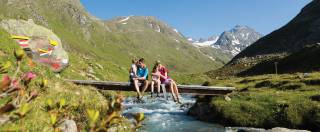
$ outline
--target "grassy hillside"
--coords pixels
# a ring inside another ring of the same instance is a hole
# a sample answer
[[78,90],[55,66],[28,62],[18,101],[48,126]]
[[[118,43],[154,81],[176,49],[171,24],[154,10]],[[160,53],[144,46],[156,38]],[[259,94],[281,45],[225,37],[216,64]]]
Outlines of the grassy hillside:
[[[168,66],[170,70],[185,73],[191,73],[187,71],[203,71],[203,70],[222,66],[219,62],[215,62],[211,60],[207,57],[203,55],[198,51],[190,44],[184,38],[179,32],[175,32],[174,29],[162,22],[153,17],[133,16],[126,17],[116,18],[112,20],[105,22],[111,30],[116,33],[127,37],[130,42],[127,44],[125,49],[132,57],[137,56],[143,56],[144,53],[147,60],[161,60]],[[152,65],[154,63],[149,61],[149,65]],[[193,64],[205,64],[203,66]],[[120,21],[127,19],[129,19],[123,22]]]
[[320,71],[320,62],[318,58],[320,57],[320,45],[316,44],[312,45],[309,46],[311,47],[307,47],[301,50],[286,57],[280,59],[276,59],[269,61],[262,62],[243,72],[239,73],[239,75],[252,75],[268,73],[268,74],[275,73],[275,63],[277,63],[277,69],[278,73],[288,73],[301,72],[305,72]]
[[308,74],[299,73],[291,74],[285,74],[276,76],[271,74],[267,75],[255,76],[239,78],[219,79],[214,79],[208,82],[209,85],[218,86],[232,86],[238,88],[235,92],[229,95],[231,101],[222,96],[208,97],[199,97],[196,104],[191,109],[189,113],[201,120],[224,124],[228,126],[269,128],[278,127],[282,127],[318,131],[320,128],[320,109],[319,100],[320,94],[319,89],[320,83],[319,76],[320,78],[320,73],[316,72]]
[[[144,19],[146,17],[137,17],[129,21],[126,27],[119,27],[119,23],[115,24],[104,22],[94,17],[87,13],[78,0],[58,0],[54,1],[44,0],[34,0],[32,1],[22,1],[16,2],[0,1],[0,19],[32,19],[37,23],[50,29],[59,36],[63,43],[65,49],[69,52],[71,64],[69,68],[61,75],[66,78],[83,79],[93,79],[127,81],[127,73],[131,58],[136,57],[142,57],[146,58],[148,66],[152,67],[153,62],[158,59],[168,66],[171,71],[183,73],[195,73],[207,71],[221,66],[221,64],[215,62],[203,55],[196,49],[186,42],[182,37],[167,26],[154,18]],[[159,26],[163,29],[161,33],[152,28],[147,27],[148,23],[153,23],[155,27]],[[129,32],[133,29],[140,29],[144,30],[139,32]]]
[[213,59],[217,62],[222,64],[223,65],[227,64],[230,60],[231,60],[232,56],[230,53],[226,53],[218,49],[217,49],[210,47],[200,47],[199,50],[206,55],[210,57],[212,57],[212,59]]
[[[92,16],[86,12],[78,0],[57,0],[53,1],[45,0],[28,0],[24,1],[12,0],[2,0],[0,3],[0,21],[7,19],[14,19],[25,20],[32,19],[35,23],[43,26],[53,31],[61,40],[64,48],[68,52],[70,61],[70,66],[61,73],[54,73],[43,66],[30,67],[27,59],[23,59],[21,70],[16,77],[20,78],[26,72],[31,72],[37,75],[28,85],[22,80],[17,90],[9,94],[5,94],[6,89],[2,89],[3,81],[1,81],[0,100],[0,118],[4,120],[9,120],[0,124],[0,131],[53,131],[65,120],[72,120],[76,123],[78,130],[88,131],[94,129],[115,129],[121,131],[134,131],[135,127],[132,123],[120,116],[121,106],[119,103],[122,98],[115,96],[120,94],[109,92],[102,92],[90,87],[77,86],[71,83],[63,81],[66,79],[94,79],[120,81],[127,81],[128,66],[130,65],[130,59],[134,57],[145,57],[150,68],[154,60],[159,59],[169,67],[171,73],[179,73],[174,75],[183,79],[180,74],[206,71],[217,66],[215,62],[203,55],[197,50],[183,40],[183,37],[170,28],[158,32],[153,28],[144,27],[144,31],[138,33],[122,32],[117,28],[118,31],[112,30],[112,26]],[[13,77],[16,68],[13,53],[14,49],[18,49],[17,44],[10,38],[10,34],[6,31],[0,28],[0,65],[10,61],[12,65],[5,74],[0,74],[1,78],[8,76]],[[93,110],[94,113],[100,112],[98,119],[89,115],[89,110]],[[156,20],[152,20],[155,25],[168,27]],[[40,86],[43,80],[48,80],[48,84],[44,87]],[[7,110],[7,106],[11,106],[12,103],[15,108]],[[110,120],[106,117],[112,117],[115,115],[114,120]]]
[[[25,83],[24,79],[18,82],[16,87],[19,89],[5,94],[6,90],[4,81],[1,79],[8,74],[13,80],[13,75],[17,67],[15,64],[16,60],[13,54],[14,50],[20,49],[19,48],[16,43],[10,38],[10,34],[0,28],[0,36],[1,44],[0,53],[0,64],[1,66],[8,61],[11,62],[11,66],[7,69],[9,73],[0,73],[1,82],[0,83],[0,119],[2,120],[0,124],[0,131],[53,131],[65,120],[74,120],[79,130],[83,130],[86,131],[90,129],[89,122],[90,117],[86,114],[88,109],[93,109],[100,112],[99,121],[101,120],[113,110],[109,102],[115,99],[116,93],[103,93],[93,88],[74,85],[61,79],[59,74],[54,73],[46,67],[39,65],[31,67],[26,57],[21,61],[21,71],[16,75],[17,79],[21,78],[27,72],[31,72],[37,75],[29,84]],[[121,122],[116,128],[123,131],[134,131],[130,128],[130,124],[124,117]],[[38,83],[45,79],[49,82],[43,87]],[[56,115],[58,122],[52,124],[52,115]],[[48,100],[52,100],[52,104],[48,110],[49,105]],[[9,106],[13,104],[15,108],[11,109]],[[64,102],[63,107],[61,102]]]

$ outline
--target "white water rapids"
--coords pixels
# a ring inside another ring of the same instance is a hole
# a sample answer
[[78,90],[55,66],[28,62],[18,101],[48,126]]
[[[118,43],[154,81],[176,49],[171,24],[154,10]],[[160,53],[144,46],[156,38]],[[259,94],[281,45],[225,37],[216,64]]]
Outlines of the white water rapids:
[[[182,106],[172,101],[172,100],[169,96],[169,100],[165,100],[164,98],[151,98],[150,95],[146,95],[143,99],[143,103],[137,103],[135,97],[128,97],[124,102],[125,109],[123,114],[129,118],[130,113],[144,112],[146,117],[146,118],[143,122],[143,127],[137,131],[144,132],[190,132],[188,131],[197,132],[226,132],[225,128],[222,126],[210,123],[199,121],[190,116],[186,115],[188,110],[195,101],[194,97],[187,95],[182,95]],[[133,121],[132,117],[131,118]]]
[[[199,121],[192,117],[187,115],[188,109],[194,104],[196,100],[193,96],[187,95],[181,95],[182,105],[173,102],[170,96],[168,101],[163,98],[151,98],[150,95],[145,95],[142,102],[137,102],[137,99],[134,97],[130,97],[126,98],[124,102],[125,109],[122,114],[132,121],[134,120],[131,113],[144,112],[145,114],[145,119],[143,122],[143,126],[137,132],[237,132],[242,131],[263,132],[267,132],[268,130],[258,128],[236,127],[226,127],[216,124]],[[301,132],[308,132],[306,131],[298,131],[282,128],[278,129],[270,130],[270,131],[274,132],[282,130],[284,131]]]

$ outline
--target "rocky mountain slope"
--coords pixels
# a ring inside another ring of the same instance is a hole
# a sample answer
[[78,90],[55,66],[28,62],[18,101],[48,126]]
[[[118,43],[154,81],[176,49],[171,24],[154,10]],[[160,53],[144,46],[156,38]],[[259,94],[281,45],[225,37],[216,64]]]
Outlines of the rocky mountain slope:
[[262,37],[262,35],[251,28],[247,26],[238,26],[240,25],[236,26],[232,29],[228,31],[223,32],[220,36],[212,36],[207,39],[203,39],[203,38],[198,39],[188,38],[188,41],[191,43],[203,53],[213,60],[226,64],[236,55],[250,45]]
[[151,30],[165,35],[178,43],[180,43],[180,41],[185,41],[185,37],[176,29],[175,29],[164,22],[159,20],[156,18],[152,16],[128,16],[126,17],[118,17],[114,18],[111,20],[107,20],[106,19],[105,24],[110,28],[111,32],[126,33],[135,33],[144,32],[148,30]]
[[288,53],[288,54],[296,52],[304,48],[306,45],[318,43],[320,40],[319,34],[320,34],[319,30],[320,30],[319,24],[320,18],[319,19],[320,13],[319,15],[320,7],[320,1],[314,0],[309,4],[301,10],[301,12],[292,20],[288,24],[266,36],[261,39],[245,50],[234,58],[234,60],[245,57],[253,57],[259,55],[277,54]]
[[223,32],[220,36],[212,36],[207,39],[198,39],[200,40],[189,39],[190,42],[197,46],[210,46],[216,49],[219,49],[234,56],[241,52],[243,50],[250,45],[255,42],[262,37],[262,35],[251,28],[247,26],[242,26],[238,25],[228,31]]
[[109,80],[118,80],[127,81],[127,68],[130,64],[131,57],[144,57],[151,68],[155,60],[160,59],[171,71],[187,73],[202,72],[222,66],[221,62],[215,62],[188,43],[181,33],[153,17],[135,17],[133,16],[116,18],[108,21],[102,21],[88,13],[81,4],[79,0],[57,0],[53,1],[45,0],[27,0],[23,1],[15,0],[0,0],[0,20],[15,19],[21,19],[25,20],[32,19],[35,23],[45,27],[53,31],[61,40],[65,48],[70,54],[70,67],[61,74],[67,78],[92,79]]
[[251,28],[246,26],[241,26],[237,25],[232,29],[228,31],[223,32],[220,36],[216,43],[214,44],[216,47],[220,47],[223,50],[231,52],[232,55],[236,55],[253,43],[255,42],[262,37],[262,35]]
[[[275,63],[278,63],[279,73],[294,72],[308,72],[320,69],[319,63],[313,63],[318,59],[315,51],[318,49],[320,40],[320,13],[320,1],[314,0],[309,4],[301,10],[301,12],[292,20],[288,24],[266,36],[260,39],[240,53],[235,57],[225,66],[221,69],[207,73],[212,76],[229,74],[230,75],[249,75],[269,73],[275,73]],[[311,61],[304,61],[309,60]]]

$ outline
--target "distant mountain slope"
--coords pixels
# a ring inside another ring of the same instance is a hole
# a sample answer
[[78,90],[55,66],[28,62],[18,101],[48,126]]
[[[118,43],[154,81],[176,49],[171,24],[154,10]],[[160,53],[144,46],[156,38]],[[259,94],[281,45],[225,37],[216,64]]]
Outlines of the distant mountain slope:
[[212,36],[207,39],[201,39],[197,40],[190,38],[189,39],[190,42],[197,46],[210,46],[214,48],[222,50],[222,51],[230,54],[233,56],[237,55],[239,53],[247,47],[251,45],[251,44],[255,42],[262,37],[262,35],[251,28],[247,26],[242,26],[238,25],[228,31],[223,32],[220,36]]
[[275,72],[275,63],[277,63],[277,72],[280,73],[304,72],[320,71],[320,45],[318,44],[314,44],[316,45],[311,45],[306,47],[299,51],[289,55],[289,56],[282,58],[276,58],[272,60],[261,62],[247,70],[240,73],[238,74],[241,75],[246,75],[267,74],[274,74]]
[[207,39],[199,38],[201,39],[197,40],[191,38],[187,39],[193,44],[197,46],[210,46],[214,45],[218,40],[219,38],[220,37],[215,35],[213,36],[212,36]]
[[204,39],[202,38],[198,40],[192,38],[188,38],[188,41],[194,45],[197,48],[204,54],[213,60],[217,62],[222,62],[220,63],[225,64],[231,60],[232,58],[251,44],[258,40],[258,39],[262,37],[262,35],[251,28],[247,26],[238,26],[240,25],[236,26],[232,29],[228,31],[223,32],[220,36],[216,36],[214,35],[208,38],[209,39]]
[[126,17],[117,17],[111,20],[106,20],[105,22],[111,30],[112,32],[116,32],[129,33],[143,32],[147,30],[152,30],[159,33],[166,35],[166,36],[171,38],[175,41],[178,42],[182,41],[180,40],[186,41],[185,37],[181,34],[178,30],[171,27],[167,24],[164,22],[163,22],[152,16],[128,16]]
[[[104,21],[105,23],[112,32],[123,35],[127,37],[135,43],[141,48],[144,47],[144,49],[136,49],[132,46],[131,51],[136,51],[137,53],[146,52],[152,56],[165,62],[169,62],[169,67],[174,70],[178,67],[170,64],[180,63],[180,65],[187,64],[179,68],[182,69],[187,68],[194,69],[192,60],[188,60],[195,55],[202,56],[202,59],[198,60],[199,61],[205,60],[209,59],[212,62],[201,62],[206,70],[211,68],[205,66],[213,65],[213,68],[221,67],[225,64],[218,61],[216,61],[205,55],[201,52],[193,47],[187,40],[178,30],[171,27],[167,24],[151,16],[128,16],[126,17],[118,17],[111,20]],[[178,53],[184,54],[182,56],[176,54]],[[183,63],[178,62],[186,59]],[[179,58],[179,61],[178,61],[173,58]],[[169,55],[171,57],[165,57]]]
[[217,41],[214,45],[218,46],[219,47],[223,50],[231,52],[232,55],[236,55],[256,41],[262,37],[262,35],[251,28],[247,26],[240,26],[238,25],[229,31],[226,31],[222,33]]
[[231,59],[233,57],[230,53],[224,52],[222,50],[210,47],[211,46],[200,46],[202,47],[198,47],[201,52],[213,60],[217,62],[219,62],[223,64],[224,65],[228,63]]
[[[314,70],[318,70],[320,67],[318,64],[314,63],[317,58],[318,45],[320,41],[320,1],[314,0],[309,4],[301,10],[301,12],[291,21],[288,24],[281,28],[262,38],[247,48],[235,57],[228,64],[222,68],[218,70],[213,71],[206,73],[213,77],[217,76],[234,75],[249,75],[269,73],[274,73],[274,62],[278,62],[279,70],[280,73],[289,72],[308,72]],[[309,48],[314,47],[315,49]]]
[[292,53],[300,50],[308,44],[316,43],[320,41],[320,34],[319,30],[320,30],[319,24],[320,18],[320,1],[314,0],[312,2],[302,9],[300,13],[292,20],[288,24],[281,28],[264,37],[245,50],[234,58],[234,60],[245,57],[253,57],[259,55],[273,54]]
[[169,69],[174,72],[192,73],[197,72],[202,72],[222,66],[222,64],[214,61],[200,52],[187,42],[183,35],[173,28],[153,17],[121,17],[108,21],[103,21],[90,15],[81,4],[79,0],[26,0],[22,1],[18,0],[2,0],[0,3],[0,20],[9,19],[22,19],[26,20],[31,19],[37,24],[41,25],[50,29],[60,37],[65,49],[70,53],[70,66],[62,75],[66,78],[74,78],[110,80],[118,80],[127,81],[127,68],[130,64],[130,59],[134,57],[144,57],[151,68],[154,61],[159,59],[165,64],[167,64]]

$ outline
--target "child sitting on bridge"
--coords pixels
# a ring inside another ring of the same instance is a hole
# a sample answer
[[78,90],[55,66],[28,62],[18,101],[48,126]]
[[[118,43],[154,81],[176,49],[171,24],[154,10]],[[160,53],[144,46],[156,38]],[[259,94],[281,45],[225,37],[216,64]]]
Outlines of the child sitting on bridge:
[[161,85],[160,76],[160,72],[158,70],[158,65],[155,65],[153,68],[152,72],[152,76],[151,89],[151,97],[153,97],[154,91],[154,85],[157,85],[157,96],[155,97],[159,97],[160,89],[160,83]]

